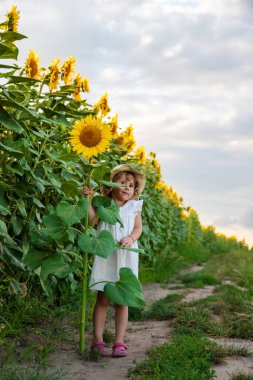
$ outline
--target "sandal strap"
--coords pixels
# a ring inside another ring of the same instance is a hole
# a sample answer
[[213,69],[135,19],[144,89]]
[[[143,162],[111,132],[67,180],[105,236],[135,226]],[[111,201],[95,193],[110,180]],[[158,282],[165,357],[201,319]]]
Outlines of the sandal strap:
[[118,348],[122,350],[127,350],[128,349],[127,345],[126,345],[123,343],[116,343],[113,345],[113,349]]
[[105,343],[103,342],[96,342],[92,344],[92,347],[105,347]]

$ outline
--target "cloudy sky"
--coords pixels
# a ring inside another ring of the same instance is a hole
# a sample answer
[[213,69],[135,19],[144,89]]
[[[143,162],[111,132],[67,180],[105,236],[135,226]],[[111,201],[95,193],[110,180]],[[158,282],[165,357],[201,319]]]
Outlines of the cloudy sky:
[[[16,0],[15,4],[21,11],[19,31],[30,38],[20,42],[20,62],[24,62],[31,47],[41,56],[42,65],[48,66],[52,59],[58,57],[63,61],[72,54],[77,58],[77,69],[90,80],[91,90],[88,101],[92,103],[98,100],[104,92],[108,91],[112,114],[118,113],[120,126],[124,128],[133,123],[138,145],[145,145],[147,151],[155,151],[161,164],[163,179],[183,196],[185,204],[196,208],[202,223],[215,225],[217,231],[243,238],[251,245],[253,244],[253,128],[253,0],[248,0],[36,0]],[[14,2],[7,0],[2,0],[0,12],[2,17]]]

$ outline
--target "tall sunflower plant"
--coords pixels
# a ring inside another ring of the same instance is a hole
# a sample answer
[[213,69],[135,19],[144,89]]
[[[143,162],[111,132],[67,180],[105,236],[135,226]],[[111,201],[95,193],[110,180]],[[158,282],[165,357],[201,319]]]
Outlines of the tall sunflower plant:
[[[42,231],[44,235],[57,241],[62,240],[68,240],[72,243],[76,241],[82,253],[82,288],[81,311],[80,334],[80,353],[84,352],[85,319],[87,299],[87,294],[89,287],[87,283],[88,267],[88,255],[92,256],[97,255],[106,259],[115,249],[119,248],[119,242],[116,241],[109,231],[102,231],[97,235],[95,228],[88,225],[88,211],[91,201],[97,212],[98,218],[110,224],[122,223],[119,212],[119,208],[116,202],[109,198],[97,195],[91,200],[90,196],[79,198],[75,204],[69,202],[65,200],[60,201],[54,211],[43,219],[44,227]],[[111,128],[107,125],[103,123],[101,118],[97,118],[93,116],[89,116],[84,119],[77,121],[70,133],[70,143],[73,150],[87,160],[87,172],[86,183],[89,187],[91,182],[96,188],[100,185],[109,185],[113,187],[119,186],[103,180],[104,176],[109,173],[110,169],[106,162],[99,163],[99,161],[93,159],[100,155],[107,149],[112,138]],[[140,282],[129,268],[121,268],[119,275],[119,280],[115,282],[108,282],[105,286],[104,291],[110,301],[118,304],[136,307],[143,307],[145,303],[142,296],[142,290]],[[143,250],[133,249],[129,249],[136,252]]]
[[[97,255],[107,258],[118,245],[110,234],[105,231],[97,235],[94,227],[88,227],[88,210],[91,200],[83,196],[80,191],[84,181],[97,189],[110,171],[109,165],[120,162],[121,155],[108,148],[112,137],[111,128],[102,122],[103,117],[109,112],[106,93],[94,107],[80,98],[80,92],[89,93],[89,84],[86,77],[80,80],[80,75],[74,76],[75,58],[70,56],[62,65],[59,59],[54,59],[46,70],[41,68],[38,54],[34,50],[30,51],[24,66],[17,65],[18,49],[14,43],[26,37],[18,32],[19,13],[15,6],[6,15],[6,19],[0,26],[0,59],[15,61],[10,64],[0,63],[1,84],[0,89],[0,232],[1,265],[0,281],[7,285],[10,293],[17,296],[24,297],[35,292],[39,293],[41,288],[51,299],[68,287],[74,292],[78,284],[78,279],[82,277],[82,308],[80,334],[80,352],[84,350],[85,315],[88,289],[87,283],[88,267],[88,260]],[[122,268],[118,282],[106,284],[105,291],[112,302],[135,306],[143,306],[140,283],[130,270]],[[120,222],[118,206],[111,200],[97,195],[93,199],[99,218],[109,223]],[[25,295],[22,289],[28,289]]]

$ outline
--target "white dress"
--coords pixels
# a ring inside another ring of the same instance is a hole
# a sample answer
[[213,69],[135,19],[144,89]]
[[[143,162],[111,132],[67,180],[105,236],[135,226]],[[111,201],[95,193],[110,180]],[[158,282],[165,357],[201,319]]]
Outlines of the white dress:
[[[112,281],[114,282],[119,280],[119,271],[121,267],[129,267],[138,278],[138,253],[129,251],[125,249],[117,249],[112,252],[110,256],[106,258],[106,259],[96,255],[94,259],[90,282],[90,289],[103,291],[106,281]],[[120,241],[124,237],[129,236],[133,230],[136,214],[142,210],[143,200],[130,200],[120,207],[120,214],[124,227],[121,227],[119,223],[112,225],[100,220],[98,224],[97,231],[98,233],[103,230],[109,231],[113,236],[116,241]],[[138,248],[138,244],[136,240],[131,247],[133,248]],[[93,287],[92,284],[96,284]],[[101,282],[98,284],[94,283]]]

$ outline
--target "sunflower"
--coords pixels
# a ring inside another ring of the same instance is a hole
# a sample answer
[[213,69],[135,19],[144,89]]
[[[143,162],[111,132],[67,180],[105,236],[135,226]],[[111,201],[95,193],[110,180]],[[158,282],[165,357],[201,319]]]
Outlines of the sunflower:
[[161,167],[157,159],[155,158],[153,158],[152,163],[152,164],[156,171],[158,175],[158,178],[162,177],[161,176]]
[[75,70],[74,68],[76,60],[76,58],[72,56],[70,56],[64,63],[61,70],[62,70],[62,80],[64,81],[65,85],[69,85],[70,82],[72,78],[72,76]]
[[87,77],[84,77],[82,80],[81,85],[83,93],[84,92],[90,92],[90,85]]
[[76,77],[74,81],[74,84],[76,88],[74,94],[73,92],[73,96],[74,100],[79,102],[82,101],[81,95],[80,91],[81,93],[82,80],[80,74],[81,73],[77,73]]
[[130,124],[125,131],[125,134],[127,138],[131,139],[133,136],[133,129],[134,131],[132,124]]
[[146,160],[146,153],[145,148],[144,146],[140,146],[135,152],[135,156],[139,164],[140,162],[141,164],[145,162]]
[[50,90],[57,89],[59,81],[59,76],[60,70],[59,66],[60,60],[61,59],[57,58],[53,60],[52,60],[50,68],[49,81],[49,86]]
[[113,137],[117,137],[118,123],[118,114],[116,114],[112,119],[110,123],[112,130]]
[[91,116],[89,116],[84,119],[79,120],[74,124],[73,129],[70,133],[73,136],[70,138],[70,142],[74,151],[78,154],[82,153],[85,158],[88,159],[99,154],[104,152],[109,145],[112,135],[111,130],[98,119]]
[[149,152],[148,156],[152,158],[152,159],[155,158],[156,158],[156,153],[154,152]]
[[127,129],[126,129],[124,133],[125,137],[125,141],[124,144],[128,151],[131,152],[134,148],[136,144],[136,142],[133,133],[134,130],[132,125],[131,123]]
[[33,51],[35,50],[30,50],[30,52],[26,61],[25,68],[25,70],[27,74],[26,76],[31,78],[38,79],[40,78],[40,70],[39,65],[40,57]]
[[101,111],[102,116],[105,115],[110,112],[111,109],[110,108],[108,105],[108,94],[109,93],[105,92],[98,102],[94,105],[95,110],[100,111]]
[[136,144],[136,142],[133,133],[133,129],[132,125],[128,125],[130,126],[123,132],[115,136],[116,138],[116,144],[120,145],[123,149],[129,151],[127,152],[131,152],[134,148]]
[[0,25],[0,29],[3,29],[7,31],[18,32],[18,24],[20,17],[20,11],[18,11],[16,6],[12,5],[12,7],[10,11],[5,15],[6,21]]

